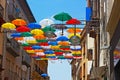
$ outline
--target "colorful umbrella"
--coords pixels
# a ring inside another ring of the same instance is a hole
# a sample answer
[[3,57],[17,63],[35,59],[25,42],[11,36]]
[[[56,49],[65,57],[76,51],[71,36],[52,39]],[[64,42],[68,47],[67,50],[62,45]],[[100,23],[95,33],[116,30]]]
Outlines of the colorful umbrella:
[[21,19],[16,19],[12,21],[13,24],[17,26],[23,26],[27,24],[25,20]]
[[44,32],[40,29],[34,29],[30,31],[32,32],[31,33],[35,35],[43,34]]
[[62,41],[57,43],[60,45],[68,46],[70,43],[66,41]]
[[49,75],[45,73],[44,73],[40,75],[43,77],[47,77]]
[[69,39],[65,36],[61,36],[56,39],[58,41],[68,41]]
[[39,35],[34,35],[33,37],[38,40],[45,39],[45,36],[42,34],[37,34]]
[[7,29],[15,29],[17,27],[13,24],[8,22],[3,24],[2,23],[1,27]]
[[33,35],[29,32],[22,32],[21,35],[21,37],[29,37]]
[[73,24],[74,25],[82,23],[78,20],[74,18],[71,19],[66,22],[66,24]]
[[32,49],[42,49],[42,47],[38,45],[34,45],[33,44]]
[[48,31],[44,33],[45,36],[49,38],[53,38],[57,36],[56,35],[55,33],[51,31]]
[[40,29],[42,27],[37,23],[29,23],[27,26],[31,29]]
[[57,29],[67,29],[67,26],[66,26],[62,24],[56,24],[51,27],[53,27]]
[[48,54],[53,54],[55,52],[52,50],[47,50],[43,53]]
[[16,37],[21,37],[21,33],[13,33],[12,32],[11,37],[15,38]]
[[69,28],[67,31],[67,32],[72,33],[76,32],[77,33],[82,31],[82,30],[78,28],[77,27],[75,32],[74,28]]
[[55,32],[56,31],[55,28],[54,28],[50,26],[47,26],[45,27],[41,30],[45,32],[50,31]]
[[80,39],[80,34],[76,33],[78,34],[74,35],[74,33],[70,33],[68,36],[68,38],[71,38],[72,36],[78,36]]
[[[68,13],[62,12],[60,13],[59,13],[54,16],[53,16],[55,20],[58,20],[64,22],[62,21],[66,21],[72,19],[72,18]],[[63,34],[63,27],[62,29],[62,36]]]
[[51,45],[58,45],[57,41],[48,41],[48,44]]
[[44,19],[39,22],[39,23],[42,27],[43,28],[47,26],[51,26],[50,25],[55,23],[50,19]]
[[18,32],[29,32],[31,30],[26,26],[19,26],[21,27],[17,27],[16,30]]
[[76,36],[73,36],[69,39],[72,45],[79,45],[80,43],[80,37],[79,37],[75,35]]
[[62,12],[60,13],[59,13],[53,16],[55,20],[64,21],[70,20],[72,18],[68,13]]

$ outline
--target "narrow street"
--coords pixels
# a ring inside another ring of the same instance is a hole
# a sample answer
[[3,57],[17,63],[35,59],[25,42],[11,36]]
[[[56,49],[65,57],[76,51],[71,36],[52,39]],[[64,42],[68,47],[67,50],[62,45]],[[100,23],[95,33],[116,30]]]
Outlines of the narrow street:
[[120,29],[120,0],[74,0],[76,1],[70,0],[56,0],[52,1],[43,0],[45,1],[35,0],[0,0],[0,58],[0,80],[120,80],[120,33],[119,35]]

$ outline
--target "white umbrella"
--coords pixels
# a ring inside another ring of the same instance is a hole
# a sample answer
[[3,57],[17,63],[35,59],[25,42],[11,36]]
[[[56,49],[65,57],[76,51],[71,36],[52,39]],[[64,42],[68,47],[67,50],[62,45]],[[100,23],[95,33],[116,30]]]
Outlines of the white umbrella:
[[53,20],[49,19],[44,19],[39,22],[39,23],[42,27],[43,28],[52,24],[54,24]]

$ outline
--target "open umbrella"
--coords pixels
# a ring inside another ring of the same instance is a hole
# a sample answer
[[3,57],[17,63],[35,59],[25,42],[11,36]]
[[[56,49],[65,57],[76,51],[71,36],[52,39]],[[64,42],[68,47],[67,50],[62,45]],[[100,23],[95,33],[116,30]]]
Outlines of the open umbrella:
[[58,41],[68,41],[69,39],[65,36],[61,36],[56,39]]
[[52,24],[54,24],[54,22],[50,19],[44,19],[39,22],[39,23],[42,27],[43,28]]
[[38,40],[41,40],[47,38],[42,34],[37,34],[39,35],[34,35],[33,37]]
[[8,22],[1,25],[3,26],[0,27],[7,29],[15,29],[17,27],[13,24]]
[[16,19],[12,21],[13,24],[17,26],[23,26],[27,24],[25,20],[21,19]]
[[32,49],[42,49],[42,47],[38,45],[34,45],[33,44]]
[[[62,24],[64,20],[65,21],[72,19],[72,18],[68,13],[62,12],[60,13],[59,13],[53,16],[55,20],[63,21],[62,22]],[[63,27],[62,29],[62,36],[63,34]]]
[[49,31],[55,32],[56,31],[55,28],[54,28],[51,26],[47,26],[43,28],[42,27],[42,31],[46,32]]
[[39,34],[43,34],[44,32],[40,29],[33,29],[32,31],[31,29],[31,34],[38,35]]
[[42,26],[37,23],[29,23],[27,26],[31,29],[40,29],[41,27]]
[[12,32],[11,37],[15,38],[16,37],[21,37],[21,33],[13,33]]
[[19,26],[21,27],[17,27],[16,30],[18,32],[29,32],[31,30],[26,26]]
[[62,12],[60,13],[59,13],[53,16],[56,20],[62,21],[66,21],[71,19],[72,18],[68,13]]
[[80,21],[74,18],[71,19],[66,22],[66,24],[71,24],[75,25],[74,30],[74,35],[76,35],[76,25],[82,23]]
[[29,32],[22,32],[21,35],[21,37],[29,37],[33,35]]
[[[77,28],[74,30],[74,28],[69,28],[67,31],[67,32],[72,33],[76,32],[77,33],[83,31],[81,29]],[[76,30],[76,31],[75,32],[75,30]]]
[[57,29],[67,29],[67,26],[66,26],[62,24],[56,24],[51,26]]

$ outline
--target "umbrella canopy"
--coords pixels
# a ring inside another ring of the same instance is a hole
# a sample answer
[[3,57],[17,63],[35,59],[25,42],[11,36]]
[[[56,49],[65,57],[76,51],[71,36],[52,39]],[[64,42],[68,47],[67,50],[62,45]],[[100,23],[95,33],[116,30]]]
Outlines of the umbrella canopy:
[[27,24],[25,20],[21,19],[16,19],[12,21],[13,24],[17,26],[23,26]]
[[55,28],[54,28],[50,26],[47,26],[42,29],[44,32],[50,31],[55,32],[56,31]]
[[35,35],[43,34],[44,32],[40,29],[34,29],[30,31],[32,32],[31,33]]
[[42,26],[37,23],[29,23],[27,26],[31,29],[40,29],[41,27]]
[[[67,31],[67,32],[72,33],[76,32],[77,33],[83,31],[81,29],[77,28],[74,30],[74,28],[69,28]],[[76,31],[75,32],[75,30],[76,30]]]
[[21,37],[21,33],[13,33],[12,32],[11,37]]
[[60,45],[68,46],[70,43],[66,41],[62,41],[57,43]]
[[62,24],[58,24],[51,26],[57,29],[67,29],[67,26],[66,26]]
[[43,53],[48,54],[53,54],[55,52],[52,50],[47,50]]
[[8,22],[1,25],[3,26],[0,27],[7,29],[15,29],[17,27],[13,24]]
[[34,35],[33,37],[38,40],[45,39],[46,37],[42,34],[37,34],[39,35]]
[[29,32],[22,32],[21,35],[23,37],[29,37],[33,35]]
[[43,28],[52,24],[54,24],[54,22],[50,19],[44,19],[39,22],[39,23],[42,27]]
[[55,20],[64,21],[70,20],[72,18],[68,13],[62,12],[60,13],[59,13],[53,16]]
[[45,31],[45,36],[49,38],[53,38],[57,36],[56,35],[55,33],[51,31],[47,31],[46,33]]
[[40,75],[43,77],[47,77],[49,75],[45,73],[44,73]]
[[48,44],[51,45],[58,45],[57,41],[48,41]]
[[69,39],[65,36],[61,36],[56,39],[58,41],[68,41]]
[[72,36],[70,39],[71,44],[74,45],[79,45],[80,43],[80,38],[79,37],[75,35],[76,36]]
[[68,35],[68,38],[71,38],[72,36],[78,36],[80,39],[80,34],[76,33],[78,34],[74,35],[74,33],[72,33]]
[[32,49],[42,49],[42,47],[38,45],[34,45],[33,44]]
[[74,25],[82,23],[80,21],[74,18],[71,19],[66,22],[66,24],[74,24]]
[[17,27],[16,30],[18,32],[29,32],[31,30],[26,26],[19,26],[21,27]]

